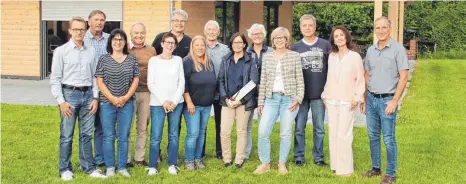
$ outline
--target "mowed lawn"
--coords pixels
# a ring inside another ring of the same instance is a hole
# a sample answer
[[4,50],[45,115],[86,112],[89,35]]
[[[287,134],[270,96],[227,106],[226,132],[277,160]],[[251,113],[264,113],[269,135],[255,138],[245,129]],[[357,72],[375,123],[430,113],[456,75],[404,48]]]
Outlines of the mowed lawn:
[[[398,178],[397,183],[439,183],[443,184],[452,183],[466,183],[466,60],[420,60],[417,65],[409,90],[398,117],[398,123],[396,132],[399,152],[397,174]],[[222,162],[214,158],[215,135],[213,118],[208,125],[207,156],[205,160],[208,169],[188,173],[183,167],[184,151],[184,143],[186,131],[184,123],[180,140],[180,158],[178,166],[182,169],[177,177],[168,174],[166,159],[166,130],[164,134],[162,146],[164,162],[159,165],[160,174],[152,177],[147,176],[143,167],[129,168],[132,178],[124,178],[118,174],[114,177],[103,180],[90,178],[78,170],[77,129],[75,135],[72,160],[75,175],[74,180],[68,183],[249,183],[367,183],[379,183],[382,178],[365,179],[359,176],[371,167],[368,136],[366,128],[355,128],[354,135],[354,144],[355,172],[352,177],[342,178],[333,175],[328,167],[321,168],[312,164],[312,127],[308,125],[306,135],[307,139],[306,156],[307,164],[303,167],[294,166],[292,149],[288,158],[289,162],[288,166],[290,173],[286,175],[278,175],[277,167],[279,140],[279,125],[275,127],[272,139],[272,172],[258,176],[252,175],[253,171],[260,162],[257,155],[257,122],[253,125],[254,149],[250,160],[246,162],[243,169],[238,170],[233,167],[224,168]],[[57,107],[30,106],[2,104],[1,109],[2,116],[1,129],[1,182],[18,184],[27,183],[63,183],[58,176],[59,113]],[[134,156],[135,127],[133,125],[131,140],[131,150]],[[325,140],[325,158],[328,163],[328,136]],[[385,149],[383,145],[383,170],[386,165]]]

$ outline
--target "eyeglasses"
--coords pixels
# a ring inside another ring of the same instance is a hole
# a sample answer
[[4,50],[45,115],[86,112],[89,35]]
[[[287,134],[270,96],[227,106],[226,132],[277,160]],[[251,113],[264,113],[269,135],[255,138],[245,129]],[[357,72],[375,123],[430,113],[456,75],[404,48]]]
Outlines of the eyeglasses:
[[285,37],[276,37],[274,38],[273,39],[273,40],[282,41],[283,41],[288,39]]
[[181,20],[175,19],[171,21],[174,23],[183,23],[183,24],[187,22],[186,20]]
[[171,42],[165,41],[164,43],[167,45],[176,45],[176,43],[175,42]]
[[239,45],[244,44],[244,42],[233,42],[234,45]]
[[70,29],[74,32],[84,32],[87,30],[85,29]]
[[123,39],[112,39],[113,42],[121,43],[126,41]]

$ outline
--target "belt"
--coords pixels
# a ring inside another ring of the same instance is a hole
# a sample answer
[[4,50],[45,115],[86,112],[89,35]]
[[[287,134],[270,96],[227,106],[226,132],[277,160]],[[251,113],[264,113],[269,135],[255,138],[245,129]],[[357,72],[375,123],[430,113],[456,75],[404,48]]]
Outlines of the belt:
[[84,92],[88,91],[91,87],[87,86],[82,87],[78,87],[64,84],[63,83],[62,88],[67,89],[80,91]]
[[378,94],[368,91],[376,98],[382,98],[394,96],[394,93],[388,93],[382,94]]
[[272,92],[272,95],[275,95],[273,94],[282,96],[286,95],[282,92]]

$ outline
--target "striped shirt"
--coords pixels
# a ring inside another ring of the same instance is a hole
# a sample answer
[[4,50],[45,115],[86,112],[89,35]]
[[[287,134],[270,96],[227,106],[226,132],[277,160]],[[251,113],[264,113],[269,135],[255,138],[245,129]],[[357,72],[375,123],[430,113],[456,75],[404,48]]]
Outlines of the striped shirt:
[[106,50],[108,39],[110,35],[108,34],[109,33],[101,32],[102,34],[100,38],[98,39],[96,39],[94,35],[88,29],[84,37],[84,44],[85,42],[86,46],[90,46],[94,48],[97,58],[101,58],[99,57],[107,53],[107,50]]
[[[98,63],[97,68],[95,75],[97,77],[103,78],[103,82],[109,90],[112,95],[116,97],[120,97],[127,94],[133,81],[133,78],[140,75],[138,64],[135,56],[131,55],[132,54],[127,55],[126,59],[121,63],[116,62],[111,56],[110,54],[106,54],[101,56]],[[100,92],[100,102],[109,102],[109,100]],[[130,99],[130,100],[134,99],[134,94]]]

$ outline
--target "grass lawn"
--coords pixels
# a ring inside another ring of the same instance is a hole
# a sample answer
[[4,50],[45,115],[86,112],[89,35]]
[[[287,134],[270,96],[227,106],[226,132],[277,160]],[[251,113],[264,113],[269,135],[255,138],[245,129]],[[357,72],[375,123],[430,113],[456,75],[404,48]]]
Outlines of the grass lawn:
[[[397,174],[398,178],[397,183],[466,183],[466,60],[423,60],[418,63],[410,86],[409,93],[405,98],[402,110],[398,115],[397,136],[399,153]],[[333,175],[329,167],[323,168],[311,164],[312,160],[311,150],[312,146],[312,126],[307,127],[306,165],[302,167],[294,167],[292,149],[288,158],[290,162],[288,166],[290,173],[283,176],[278,174],[276,165],[278,160],[279,134],[279,126],[275,127],[272,137],[272,172],[258,176],[251,174],[259,163],[256,147],[254,148],[250,161],[246,162],[243,169],[237,170],[233,167],[225,169],[222,162],[214,158],[215,140],[213,118],[208,125],[207,156],[205,162],[208,168],[202,171],[188,172],[182,167],[182,161],[178,164],[181,170],[178,176],[168,175],[166,159],[166,130],[162,143],[164,162],[159,165],[160,173],[153,177],[148,177],[143,167],[129,168],[132,178],[124,178],[118,174],[114,177],[105,180],[91,179],[78,170],[77,132],[74,139],[72,161],[75,171],[74,180],[68,183],[229,183],[363,183],[379,183],[382,178],[368,179],[361,178],[360,174],[371,168],[370,162],[369,143],[366,128],[355,128],[354,135],[354,146],[355,172],[352,177],[342,178]],[[30,106],[2,104],[1,109],[2,116],[1,129],[1,182],[18,184],[27,183],[61,183],[58,172],[59,115],[57,107]],[[183,123],[182,134],[180,141],[180,159],[184,159],[184,144],[186,129]],[[131,150],[134,154],[135,127],[133,126],[131,141]],[[328,163],[328,136],[325,140],[325,156]],[[254,123],[254,147],[257,141],[257,123]],[[383,170],[386,165],[385,148],[383,147]]]

